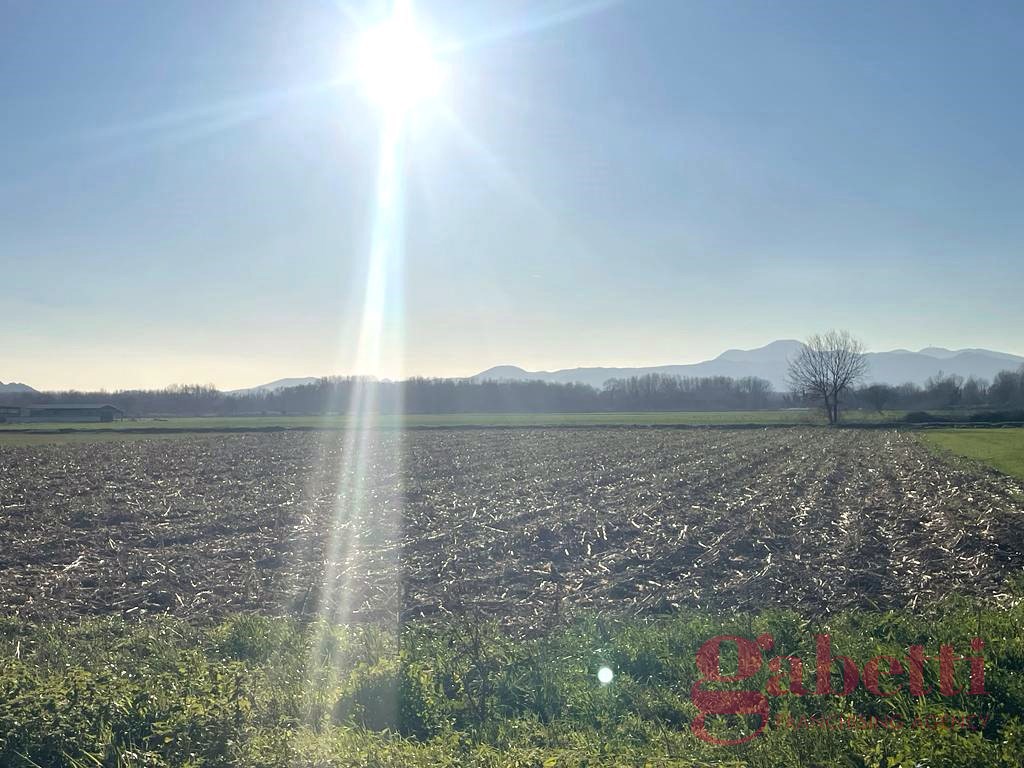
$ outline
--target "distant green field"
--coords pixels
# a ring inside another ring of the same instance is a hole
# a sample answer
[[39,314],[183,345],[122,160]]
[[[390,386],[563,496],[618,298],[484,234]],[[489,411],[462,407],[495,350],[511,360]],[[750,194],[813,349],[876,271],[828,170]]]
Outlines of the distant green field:
[[[400,415],[391,414],[375,417],[370,424],[382,428],[580,426],[666,426],[779,425],[824,423],[819,411],[808,409],[701,412],[545,413],[475,413]],[[14,441],[36,442],[42,436],[52,441],[55,435],[39,435],[40,432],[58,432],[61,439],[97,438],[101,435],[118,438],[136,431],[163,430],[179,432],[246,430],[257,429],[343,429],[351,423],[347,416],[266,416],[162,418],[143,418],[112,422],[0,424],[0,441],[7,445]],[[897,421],[904,412],[888,411],[881,413],[863,411],[848,411],[843,419],[848,422]]]
[[[594,413],[483,413],[404,415],[381,415],[372,420],[372,425],[381,428],[505,427],[560,426],[572,427],[601,426],[688,426],[810,424],[821,421],[816,410],[779,410],[774,411]],[[291,416],[270,415],[237,417],[149,418],[100,423],[0,424],[0,445],[27,445],[43,443],[144,438],[222,431],[272,429],[344,429],[351,422],[346,416]],[[169,430],[165,434],[148,430]]]
[[935,447],[983,462],[1007,474],[1024,479],[1024,428],[983,429],[960,428],[922,432],[922,438]]
[[[584,413],[477,413],[402,415],[390,414],[377,416],[372,421],[373,425],[387,428],[404,427],[517,426],[662,425],[777,424],[811,423],[818,420],[818,413],[805,410],[780,410],[776,411]],[[142,418],[114,422],[10,424],[0,425],[0,430],[7,432],[49,430],[70,430],[77,431],[150,429],[197,430],[284,428],[314,428],[337,429],[346,427],[350,420],[345,416],[289,416],[269,415],[236,417]]]

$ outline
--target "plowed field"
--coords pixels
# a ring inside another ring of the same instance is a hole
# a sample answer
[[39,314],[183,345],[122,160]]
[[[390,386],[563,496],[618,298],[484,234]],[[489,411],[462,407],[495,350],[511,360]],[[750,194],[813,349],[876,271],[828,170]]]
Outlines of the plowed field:
[[1020,481],[930,454],[913,436],[895,432],[795,428],[766,430],[535,429],[372,433],[358,458],[340,434],[288,433],[183,437],[175,439],[0,447],[0,612],[36,619],[110,613],[137,615],[166,612],[202,619],[238,610],[310,614],[326,609],[356,620],[472,613],[532,625],[577,608],[620,613],[661,612],[683,605],[721,610],[782,605],[818,614],[847,607],[913,607],[949,591],[998,597],[1024,564],[1024,504]]

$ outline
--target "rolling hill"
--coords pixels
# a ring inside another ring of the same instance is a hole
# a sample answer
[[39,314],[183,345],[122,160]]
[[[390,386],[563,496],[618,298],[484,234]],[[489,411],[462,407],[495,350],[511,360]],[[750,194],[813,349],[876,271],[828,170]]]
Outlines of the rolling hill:
[[320,377],[298,377],[296,378],[285,378],[247,388],[232,390],[228,391],[227,394],[242,395],[255,393],[261,391],[272,392],[283,389],[317,383]]

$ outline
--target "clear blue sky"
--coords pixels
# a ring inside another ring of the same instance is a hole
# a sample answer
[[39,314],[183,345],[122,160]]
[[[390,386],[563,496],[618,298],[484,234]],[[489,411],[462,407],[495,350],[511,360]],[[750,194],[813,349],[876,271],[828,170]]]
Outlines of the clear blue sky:
[[[417,10],[436,38],[462,44],[445,57],[448,79],[435,102],[421,105],[407,129],[404,371],[408,374],[464,375],[504,362],[530,368],[681,363],[833,327],[849,328],[872,348],[979,345],[1024,354],[1024,137],[1020,43],[1024,5],[998,2],[689,2],[678,0],[599,3],[421,0]],[[344,78],[359,19],[374,19],[379,5],[323,2],[51,2],[24,0],[0,4],[0,308],[4,322],[0,377],[42,387],[116,388],[199,381],[237,388],[284,376],[348,373],[370,235],[380,117]]]

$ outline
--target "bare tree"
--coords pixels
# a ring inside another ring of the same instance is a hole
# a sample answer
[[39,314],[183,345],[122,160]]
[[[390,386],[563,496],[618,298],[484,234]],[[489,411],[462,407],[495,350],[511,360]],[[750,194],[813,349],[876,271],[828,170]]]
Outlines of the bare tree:
[[823,405],[830,425],[839,422],[839,409],[842,395],[866,374],[867,365],[863,343],[846,331],[831,330],[824,334],[815,334],[808,338],[795,358],[789,361],[788,380],[793,391],[804,398],[810,398]]

